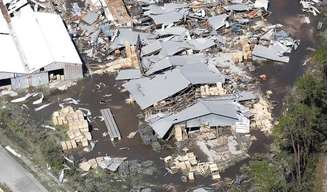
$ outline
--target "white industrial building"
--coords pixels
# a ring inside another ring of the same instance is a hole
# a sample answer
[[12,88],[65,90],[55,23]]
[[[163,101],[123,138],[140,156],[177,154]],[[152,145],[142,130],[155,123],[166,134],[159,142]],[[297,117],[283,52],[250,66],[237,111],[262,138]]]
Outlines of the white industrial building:
[[18,89],[48,84],[50,74],[56,75],[60,74],[66,80],[75,80],[83,77],[82,62],[60,16],[52,13],[38,12],[34,11],[28,3],[10,16],[4,6],[1,7],[0,22],[0,85],[11,85],[12,89]]

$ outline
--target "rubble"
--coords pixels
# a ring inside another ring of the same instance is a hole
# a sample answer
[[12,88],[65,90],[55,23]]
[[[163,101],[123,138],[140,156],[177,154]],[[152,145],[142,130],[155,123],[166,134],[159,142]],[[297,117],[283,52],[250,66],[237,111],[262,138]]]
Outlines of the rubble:
[[25,101],[33,95],[33,93],[28,93],[24,96],[16,99],[11,100],[12,103],[16,103],[23,102]]
[[271,133],[273,126],[272,120],[273,120],[272,116],[270,112],[271,107],[268,101],[263,98],[260,98],[258,103],[255,103],[252,108],[251,111],[254,115],[254,125],[261,130],[266,133]]
[[[237,161],[248,157],[247,151],[251,144],[250,130],[257,128],[269,133],[272,127],[271,105],[256,90],[256,79],[267,80],[268,76],[264,74],[255,78],[251,77],[248,72],[254,70],[253,61],[260,61],[270,60],[285,63],[289,63],[289,54],[298,48],[299,41],[294,39],[284,30],[282,25],[272,25],[267,22],[269,0],[243,1],[239,0],[218,2],[210,1],[197,1],[181,3],[173,2],[157,3],[150,1],[126,2],[121,0],[107,1],[91,1],[81,2],[84,6],[75,3],[59,4],[54,10],[61,12],[70,34],[86,65],[91,74],[102,74],[117,73],[116,80],[124,81],[122,90],[129,93],[128,103],[136,103],[143,111],[142,123],[138,126],[138,132],[144,144],[151,145],[154,151],[159,151],[166,147],[161,144],[168,140],[175,140],[177,151],[163,159],[167,169],[170,173],[183,172],[183,180],[194,181],[196,175],[211,175],[214,180],[220,179],[219,172]],[[89,131],[88,118],[91,114],[90,110],[82,108],[75,110],[71,107],[65,107],[53,114],[53,125],[66,127],[69,140],[60,142],[65,152],[82,147],[87,151],[92,137]],[[114,172],[118,171],[121,176],[141,173],[151,175],[155,171],[145,162],[129,161],[123,158],[105,156],[93,158],[81,162],[79,166],[84,172],[98,167]],[[50,87],[64,90],[77,83],[73,81],[63,81],[63,75],[51,75],[50,80]],[[189,144],[197,147],[207,156],[207,161],[199,162],[194,152],[181,152],[180,148]],[[311,2],[300,1],[305,10],[318,14]],[[78,105],[80,101],[72,98],[65,98],[63,103]],[[12,102],[23,102],[33,95],[28,94],[24,97],[12,100]],[[119,132],[109,133],[110,137],[122,139]],[[130,132],[127,138],[133,139],[137,132]],[[32,104],[42,104],[43,96]],[[100,84],[96,84],[96,91],[104,87]],[[36,108],[40,110],[50,104],[46,104]],[[106,122],[106,118],[100,116],[101,120]],[[106,138],[108,132],[101,135]],[[107,104],[104,100],[100,104]]]
[[168,171],[172,174],[176,173],[177,172],[181,172],[185,175],[186,175],[189,181],[194,181],[195,179],[194,175],[206,175],[211,174],[213,179],[215,180],[220,178],[219,171],[219,169],[215,163],[211,162],[199,162],[193,152],[187,152],[186,154],[182,155],[177,155],[176,157],[168,156],[164,158],[163,159],[167,167]]
[[48,103],[43,105],[42,105],[34,109],[34,111],[39,111],[51,105],[53,103]]
[[320,14],[320,12],[317,7],[319,7],[321,2],[320,0],[311,0],[307,1],[303,0],[301,0],[299,1],[303,8],[303,12],[304,12],[312,13],[313,15],[314,16],[318,16],[316,15]]
[[98,167],[103,168],[101,169],[106,169],[113,172],[117,171],[118,167],[127,159],[125,157],[121,158],[116,157],[114,158],[113,158],[109,156],[100,156],[93,159],[89,159],[88,161],[83,161],[79,163],[79,168],[83,170],[84,171],[89,171],[90,169],[94,169]]
[[38,99],[32,102],[34,103],[31,104],[38,105],[36,104],[41,104],[44,98],[44,96],[41,92],[41,97]]
[[119,166],[118,171],[119,175],[124,178],[128,176],[133,176],[144,175],[151,176],[156,172],[156,168],[153,166],[153,162],[151,161],[146,161],[130,160],[126,160]]

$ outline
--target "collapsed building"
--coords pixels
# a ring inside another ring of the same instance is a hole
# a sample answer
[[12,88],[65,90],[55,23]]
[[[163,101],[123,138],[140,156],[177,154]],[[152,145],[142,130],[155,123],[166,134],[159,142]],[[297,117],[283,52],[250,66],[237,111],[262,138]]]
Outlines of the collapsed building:
[[[169,139],[175,137],[175,141],[181,141],[184,135],[197,132],[201,135],[213,134],[211,130],[215,130],[217,141],[228,138],[231,146],[235,146],[234,142],[244,146],[248,146],[250,128],[255,126],[254,121],[253,104],[257,103],[259,96],[250,84],[251,78],[242,72],[247,65],[251,65],[252,60],[271,60],[286,63],[290,60],[288,54],[298,46],[298,42],[289,37],[288,33],[283,30],[281,25],[270,25],[263,22],[263,17],[267,15],[268,1],[264,0],[259,0],[254,3],[250,2],[237,1],[233,3],[213,3],[213,8],[203,8],[204,2],[182,3],[170,3],[158,4],[146,3],[142,7],[143,12],[137,17],[133,17],[136,23],[135,30],[127,28],[117,28],[118,34],[112,38],[111,50],[124,50],[125,43],[133,46],[138,59],[138,65],[122,65],[115,80],[122,80],[127,81],[122,85],[130,94],[129,102],[135,101],[144,112],[145,120],[159,139]],[[234,155],[243,153],[232,149]],[[215,141],[209,138],[209,144]],[[222,132],[229,133],[223,136]]]
[[33,86],[39,86],[48,84],[51,80],[75,80],[83,77],[82,62],[67,31],[64,23],[59,15],[50,13],[34,11],[29,3],[16,5],[15,9],[11,9],[10,15],[7,8],[10,4],[4,4],[0,1],[1,12],[0,17],[0,50],[1,54],[0,69],[0,84],[3,86],[8,86],[14,89],[18,89],[27,88]]
[[[193,87],[207,84],[220,86],[225,82],[225,78],[215,67],[211,67],[205,63],[206,60],[204,56],[200,55],[192,55],[188,56],[176,56],[164,59],[152,64],[142,64],[143,68],[147,67],[146,74],[153,74],[157,73],[158,74],[131,80],[124,85],[131,95],[143,110],[151,106],[159,104],[162,100],[175,95],[182,91],[186,92]],[[158,71],[164,71],[161,73]]]
[[[175,133],[180,132],[189,132],[193,131],[198,130],[203,126],[207,126],[210,128],[215,128],[220,129],[228,127],[233,128],[235,132],[240,133],[249,133],[250,123],[249,119],[250,115],[249,109],[232,100],[225,100],[218,98],[215,97],[211,98],[204,98],[200,99],[194,104],[179,112],[164,116],[160,117],[150,121],[150,125],[159,137],[163,139],[170,129],[180,129],[175,131]],[[161,114],[157,115],[160,116]]]
[[[158,139],[167,140],[175,137],[178,154],[195,143],[208,158],[207,162],[195,163],[195,167],[220,165],[210,171],[217,179],[219,170],[225,168],[234,160],[240,160],[247,157],[247,151],[251,143],[250,128],[263,126],[272,127],[272,120],[268,103],[264,108],[259,96],[256,92],[256,81],[246,73],[253,67],[252,60],[271,60],[285,63],[289,61],[288,53],[297,48],[297,44],[280,25],[270,25],[264,18],[268,13],[268,0],[244,1],[239,0],[227,1],[189,1],[182,3],[174,2],[168,3],[147,1],[97,0],[86,0],[81,3],[73,2],[66,2],[62,7],[58,5],[56,9],[60,12],[74,41],[87,63],[91,73],[98,74],[110,73],[119,71],[115,79],[124,81],[122,91],[128,91],[130,96],[126,101],[131,102],[135,101],[144,112],[144,116],[140,115],[139,133],[145,144],[151,144],[155,152],[161,149]],[[107,120],[114,115],[109,115],[102,110],[102,116],[105,121],[106,127],[118,127]],[[167,162],[167,166],[172,168],[177,161],[180,168],[189,162],[178,158],[176,162]],[[93,159],[86,164],[88,168],[103,164]],[[10,18],[18,17],[20,10],[14,11]],[[121,139],[119,132],[113,136],[108,131],[111,138],[115,137]],[[192,169],[188,169],[189,173],[203,172]],[[191,163],[197,158],[191,154]],[[70,149],[70,144],[65,141],[66,146]],[[177,155],[183,158],[189,155]],[[31,11],[34,15],[39,13]],[[267,115],[258,114],[263,112]],[[176,155],[172,155],[174,160]]]

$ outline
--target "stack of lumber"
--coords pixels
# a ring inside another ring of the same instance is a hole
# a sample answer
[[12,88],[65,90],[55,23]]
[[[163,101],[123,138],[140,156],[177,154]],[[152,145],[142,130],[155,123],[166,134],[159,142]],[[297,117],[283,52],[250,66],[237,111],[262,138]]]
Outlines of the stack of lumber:
[[77,148],[79,144],[83,147],[88,147],[88,143],[92,138],[91,134],[89,131],[89,126],[88,121],[84,119],[84,116],[82,111],[78,110],[74,111],[74,109],[70,106],[68,106],[63,108],[59,111],[54,112],[52,118],[53,124],[56,125],[60,125],[65,127],[68,128],[67,133],[69,140],[67,141],[61,141],[62,149],[65,151]]

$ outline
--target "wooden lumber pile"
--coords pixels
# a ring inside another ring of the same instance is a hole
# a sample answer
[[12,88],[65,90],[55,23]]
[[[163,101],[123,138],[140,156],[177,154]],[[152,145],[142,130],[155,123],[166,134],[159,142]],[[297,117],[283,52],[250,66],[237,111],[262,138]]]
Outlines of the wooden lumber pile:
[[217,96],[224,95],[226,94],[226,90],[223,88],[221,83],[217,83],[216,86],[214,86],[204,85],[200,87],[200,93],[202,97],[211,96]]
[[203,175],[210,174],[212,175],[212,179],[219,179],[220,177],[219,170],[217,164],[216,164],[212,162],[198,162],[197,158],[193,152],[189,152],[184,155],[178,155],[177,157],[173,158],[172,156],[168,156],[164,158],[163,159],[168,169],[171,173],[176,173],[180,171],[181,172],[187,175],[189,181],[194,181],[194,175],[196,174]]
[[62,141],[61,144],[63,150],[65,151],[77,148],[79,144],[83,147],[88,147],[88,141],[92,140],[92,137],[90,132],[89,131],[89,126],[88,121],[84,119],[84,116],[82,111],[78,110],[74,111],[74,109],[70,106],[66,106],[68,107],[65,107],[59,111],[54,112],[52,116],[52,120],[54,125],[60,125],[68,128],[67,133],[69,140],[67,141]]

